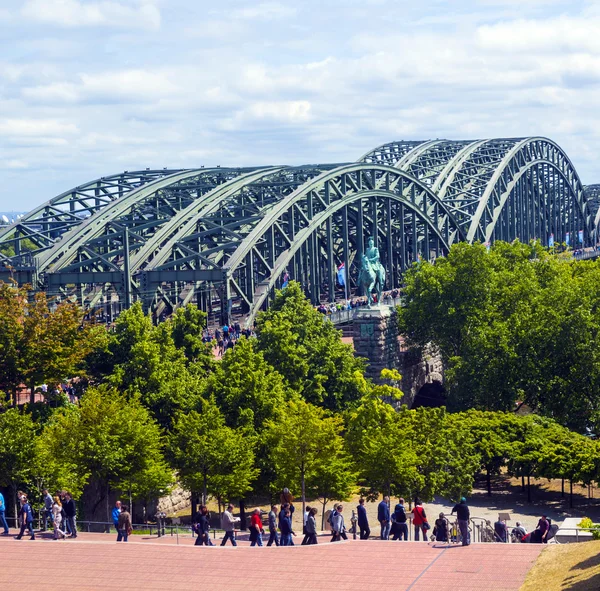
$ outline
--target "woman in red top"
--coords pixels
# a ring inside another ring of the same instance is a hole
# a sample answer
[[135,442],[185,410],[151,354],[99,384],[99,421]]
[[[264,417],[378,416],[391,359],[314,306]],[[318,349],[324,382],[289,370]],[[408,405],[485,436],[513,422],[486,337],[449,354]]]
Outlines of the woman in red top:
[[419,541],[419,532],[422,531],[424,541],[427,542],[427,531],[430,527],[427,521],[426,515],[421,503],[420,499],[416,498],[415,501],[415,506],[412,510],[413,517],[413,521],[415,536],[415,541]]
[[251,546],[263,546],[262,537],[263,527],[262,525],[261,512],[259,508],[256,508],[253,512],[251,517],[250,530],[250,534]]

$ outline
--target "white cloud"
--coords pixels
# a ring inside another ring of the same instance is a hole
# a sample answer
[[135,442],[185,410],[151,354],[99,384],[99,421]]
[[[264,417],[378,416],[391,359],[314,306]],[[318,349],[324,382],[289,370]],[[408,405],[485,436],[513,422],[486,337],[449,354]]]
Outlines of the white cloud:
[[265,2],[233,11],[233,17],[241,19],[266,19],[264,20],[290,18],[296,14],[296,10],[295,6],[291,6],[276,2]]
[[76,125],[72,123],[66,123],[52,119],[9,119],[0,119],[0,134],[9,137],[48,137],[55,136],[72,135],[77,133],[78,129]]
[[55,24],[65,27],[100,27],[137,28],[155,30],[160,28],[161,20],[160,11],[154,2],[143,1],[132,6],[123,3],[111,1],[91,2],[81,2],[77,0],[28,0],[24,5],[21,11],[22,16],[31,20]]

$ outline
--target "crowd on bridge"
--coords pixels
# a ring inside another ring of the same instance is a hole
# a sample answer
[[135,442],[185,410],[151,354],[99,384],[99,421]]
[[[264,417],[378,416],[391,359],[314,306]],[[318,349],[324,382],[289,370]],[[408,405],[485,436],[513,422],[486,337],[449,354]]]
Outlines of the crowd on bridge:
[[[315,309],[324,315],[330,315],[334,313],[363,307],[368,305],[368,299],[365,297],[358,297],[339,302],[324,303],[319,305]],[[394,300],[398,298],[400,294],[399,289],[395,289],[382,294],[382,303],[385,305],[392,305]],[[373,300],[376,305],[377,303],[377,294],[373,294]]]

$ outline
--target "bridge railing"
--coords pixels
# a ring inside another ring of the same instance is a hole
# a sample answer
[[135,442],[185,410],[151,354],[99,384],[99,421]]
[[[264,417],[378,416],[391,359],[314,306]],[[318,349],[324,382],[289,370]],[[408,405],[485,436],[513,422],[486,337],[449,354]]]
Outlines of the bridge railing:
[[[366,306],[359,306],[349,309],[337,310],[323,315],[334,324],[343,324],[352,322],[356,316],[361,310],[366,308]],[[384,298],[382,304],[385,306],[395,307],[401,305],[401,297],[396,298]]]

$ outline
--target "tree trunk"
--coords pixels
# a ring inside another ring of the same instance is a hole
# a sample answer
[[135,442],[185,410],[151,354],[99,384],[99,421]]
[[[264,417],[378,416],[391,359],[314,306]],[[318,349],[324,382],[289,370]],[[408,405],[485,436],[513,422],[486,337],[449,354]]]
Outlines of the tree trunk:
[[108,534],[109,532],[110,534],[110,529],[111,517],[109,503],[109,481],[107,480],[106,484],[106,488],[105,492],[106,496],[106,510],[107,522],[108,524],[106,529]]
[[193,491],[191,491],[191,519],[193,524],[197,511],[197,503],[198,499],[197,496],[197,492]]
[[32,383],[30,393],[30,403],[32,406],[35,402],[35,387],[34,383]]
[[563,498],[564,500],[565,492],[564,488],[565,480],[563,477],[561,480],[561,498]]
[[528,503],[531,503],[531,489],[530,480],[530,476],[528,473],[527,478],[527,495]]
[[324,530],[326,506],[327,502],[327,499],[324,499],[322,503],[323,504],[322,515],[322,523],[321,528],[322,532]]
[[205,471],[204,475],[203,484],[202,504],[206,506],[207,500],[207,475]]
[[245,505],[245,501],[244,499],[240,499],[239,503],[240,511],[240,530],[245,531],[246,531],[247,527],[246,524]]
[[486,466],[486,470],[487,490],[487,495],[491,497],[492,496],[491,483],[491,477],[490,468]]
[[302,469],[301,472],[301,484],[302,506],[302,523],[304,526],[304,517],[306,508],[305,489],[305,476],[304,469]]
[[525,478],[523,473],[521,476],[521,483],[522,491],[524,494],[525,490]]
[[573,483],[571,478],[569,481],[570,485],[569,500],[569,504],[570,508],[573,508]]

